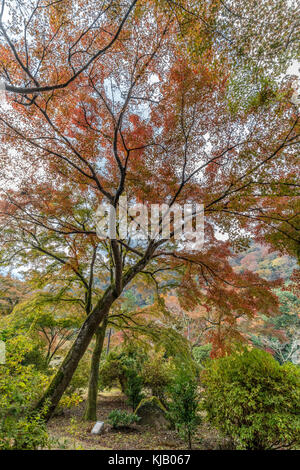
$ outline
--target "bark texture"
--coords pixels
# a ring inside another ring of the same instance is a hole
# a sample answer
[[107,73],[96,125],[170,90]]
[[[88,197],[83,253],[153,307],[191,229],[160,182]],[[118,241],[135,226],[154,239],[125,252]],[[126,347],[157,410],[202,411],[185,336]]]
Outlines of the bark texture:
[[98,392],[99,374],[99,370],[101,355],[102,354],[105,335],[107,324],[107,317],[105,317],[101,325],[97,330],[95,336],[95,345],[92,356],[91,362],[91,366],[89,380],[88,395],[84,417],[85,421],[97,421],[97,398]]

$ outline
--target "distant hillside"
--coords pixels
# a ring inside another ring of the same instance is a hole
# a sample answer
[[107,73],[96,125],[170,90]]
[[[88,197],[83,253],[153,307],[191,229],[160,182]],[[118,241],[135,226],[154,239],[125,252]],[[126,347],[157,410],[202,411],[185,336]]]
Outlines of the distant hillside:
[[294,269],[299,268],[296,259],[293,258],[286,255],[281,255],[275,252],[269,253],[267,247],[258,244],[254,244],[247,250],[239,254],[235,255],[231,262],[232,265],[237,272],[242,272],[245,270],[253,271],[262,277],[268,280],[274,280],[280,278],[287,280],[289,279]]

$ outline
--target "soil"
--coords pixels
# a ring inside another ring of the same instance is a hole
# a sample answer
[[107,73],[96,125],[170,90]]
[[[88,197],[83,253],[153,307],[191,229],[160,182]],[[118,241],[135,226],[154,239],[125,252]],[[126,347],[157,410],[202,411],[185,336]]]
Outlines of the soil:
[[[82,421],[85,405],[84,400],[79,406],[69,409],[64,410],[63,415],[53,417],[48,424],[48,428],[49,434],[53,441],[52,449],[87,450],[186,450],[188,445],[179,437],[177,432],[173,430],[157,430],[150,426],[144,426],[137,424],[121,430],[114,430],[107,423],[107,419],[110,412],[115,409],[121,409],[133,412],[126,403],[126,398],[119,390],[113,390],[108,393],[101,393],[98,397],[97,417],[99,421],[105,421],[105,429],[103,434],[99,435],[92,435],[91,431],[95,423]],[[210,427],[207,423],[203,422],[199,427],[193,438],[193,449],[207,449],[211,450],[228,448],[228,442],[220,436],[216,430]]]

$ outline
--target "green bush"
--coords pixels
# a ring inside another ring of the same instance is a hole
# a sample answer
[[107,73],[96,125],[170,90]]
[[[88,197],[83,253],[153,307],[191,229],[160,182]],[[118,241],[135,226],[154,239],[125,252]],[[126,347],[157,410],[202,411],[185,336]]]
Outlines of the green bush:
[[126,377],[125,376],[125,372],[122,366],[120,359],[120,354],[112,350],[105,359],[105,360],[101,362],[99,374],[99,386],[100,390],[109,389],[116,385],[120,385],[123,392],[124,390],[124,385]]
[[32,414],[32,408],[34,404],[40,397],[50,378],[44,375],[31,364],[24,365],[25,357],[28,357],[34,347],[29,341],[27,337],[21,335],[6,341],[6,363],[0,366],[0,449],[35,449],[49,446],[49,442],[45,423],[42,418],[44,412]]
[[128,427],[130,425],[134,423],[137,423],[140,419],[137,415],[133,413],[129,413],[124,410],[120,410],[116,409],[111,412],[108,416],[108,421],[112,426],[115,429],[124,427]]
[[132,370],[128,369],[126,372],[126,376],[127,380],[125,389],[124,391],[128,399],[127,402],[132,408],[133,412],[144,397],[144,394],[142,393],[143,383],[142,377],[138,374],[136,370],[132,369]]
[[143,384],[151,390],[151,394],[159,398],[163,402],[165,402],[165,397],[167,389],[171,382],[172,374],[172,367],[170,361],[165,360],[162,353],[157,353],[149,358],[143,365],[142,374]]
[[34,341],[36,342],[32,342],[33,346],[32,350],[27,353],[24,357],[23,361],[22,362],[23,365],[30,365],[30,364],[34,365],[36,369],[45,372],[43,373],[48,373],[47,370],[47,365],[46,360],[41,341]]
[[250,351],[246,350],[241,353],[236,353],[230,356],[211,361],[209,366],[203,374],[203,383],[205,387],[203,408],[207,411],[209,421],[226,435],[231,437],[235,444],[237,449],[268,449],[295,446],[299,443],[300,427],[300,368],[290,363],[281,366],[270,354],[260,350],[254,349]]
[[132,343],[122,348],[111,351],[101,364],[99,378],[99,385],[100,389],[107,388],[111,388],[115,385],[120,384],[123,393],[126,393],[128,378],[134,370],[138,376],[143,363],[146,359],[145,353]]
[[119,382],[123,393],[125,393],[128,399],[128,404],[132,407],[133,411],[144,396],[142,393],[143,381],[140,372],[142,368],[142,365],[146,358],[146,356],[143,351],[139,349],[134,345],[127,345],[120,350],[112,351],[101,365],[100,372],[100,388],[110,388],[114,385]]
[[210,344],[207,344],[203,345],[194,347],[192,351],[193,357],[198,365],[203,366],[204,366],[204,363],[210,358],[210,354],[212,347],[212,345]]
[[199,399],[197,390],[198,386],[196,378],[186,369],[181,368],[176,371],[173,382],[169,388],[169,392],[171,400],[169,404],[168,416],[170,421],[174,423],[182,438],[184,438],[187,442],[190,450],[192,447],[192,437],[197,427],[200,422],[200,418],[197,412],[199,403]]
[[0,340],[8,341],[8,344],[12,344],[14,340],[18,341],[17,337],[18,338],[26,338],[26,340],[30,346],[23,349],[22,358],[22,365],[26,366],[29,365],[33,365],[35,369],[48,374],[46,361],[46,357],[44,351],[44,347],[43,343],[41,339],[37,337],[32,337],[32,335],[25,331],[20,330],[10,325],[6,325],[6,329],[2,329],[0,332]]
[[6,416],[6,419],[1,420],[0,429],[0,450],[35,450],[50,446],[50,441],[47,433],[46,424],[43,420],[40,415],[30,417],[26,416],[16,418],[16,416]]

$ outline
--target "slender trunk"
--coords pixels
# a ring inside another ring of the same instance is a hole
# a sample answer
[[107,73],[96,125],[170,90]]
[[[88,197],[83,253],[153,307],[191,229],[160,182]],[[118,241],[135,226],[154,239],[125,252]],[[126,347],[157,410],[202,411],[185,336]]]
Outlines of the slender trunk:
[[91,366],[89,380],[88,395],[84,417],[85,421],[97,421],[97,398],[98,392],[99,374],[99,370],[101,355],[103,348],[104,341],[107,324],[107,316],[103,321],[101,326],[97,330],[95,335],[96,339],[95,345],[92,356],[91,362]]
[[192,447],[191,436],[191,432],[192,431],[188,430],[188,443],[189,447],[188,447],[191,451]]
[[[83,324],[76,339],[66,357],[42,398],[41,399],[36,406],[35,410],[43,411],[43,415],[46,420],[49,420],[71,380],[80,360],[83,356],[102,319],[108,314],[110,308],[117,296],[116,295],[112,287],[109,287],[92,311]],[[46,411],[42,410],[46,406]]]
[[107,356],[109,354],[110,344],[111,334],[112,330],[110,327],[108,335],[107,348],[106,352]]

